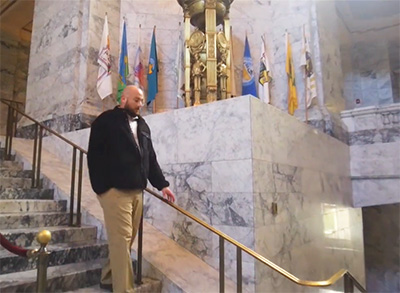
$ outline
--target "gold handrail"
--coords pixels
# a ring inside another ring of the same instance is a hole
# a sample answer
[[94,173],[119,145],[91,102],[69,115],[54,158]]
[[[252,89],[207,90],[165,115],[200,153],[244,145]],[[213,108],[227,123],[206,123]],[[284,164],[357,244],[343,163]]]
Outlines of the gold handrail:
[[69,144],[80,151],[86,154],[87,154],[87,151],[82,148],[71,141],[67,139],[55,131],[25,113],[11,105],[6,102],[10,100],[4,99],[0,99],[3,103],[12,108],[22,115],[41,127],[50,133],[56,136],[65,142]]
[[19,104],[24,105],[24,103],[19,101],[10,100],[10,99],[1,98],[2,102],[3,101]]
[[204,227],[214,233],[223,238],[227,241],[238,247],[256,259],[279,273],[288,279],[295,283],[299,285],[313,287],[324,287],[331,286],[345,275],[348,275],[353,281],[355,286],[362,292],[366,292],[366,291],[351,274],[348,270],[344,269],[340,270],[334,274],[328,279],[320,281],[301,280],[292,274],[256,252],[237,241],[224,233],[216,229],[204,221],[198,218],[175,204],[170,202],[150,189],[146,188],[145,191],[151,194],[157,198]]
[[[212,232],[223,238],[227,241],[238,247],[256,259],[282,275],[283,276],[295,283],[302,286],[317,287],[324,287],[331,286],[344,276],[350,278],[354,285],[362,292],[367,292],[362,286],[347,269],[341,269],[326,280],[318,281],[302,280],[287,271],[261,255],[249,248],[222,232],[178,206],[170,202],[150,189],[146,188],[145,191],[151,194],[170,206],[196,222]],[[19,110],[3,101],[6,99],[1,99],[2,102],[13,108],[22,115],[26,117],[69,144],[73,146],[85,154],[88,152],[56,132]]]

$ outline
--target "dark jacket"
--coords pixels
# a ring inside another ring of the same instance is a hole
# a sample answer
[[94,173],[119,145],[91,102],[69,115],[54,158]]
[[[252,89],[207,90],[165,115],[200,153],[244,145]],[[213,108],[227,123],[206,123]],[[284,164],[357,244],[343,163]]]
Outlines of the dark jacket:
[[90,179],[93,190],[98,194],[102,194],[111,188],[124,189],[143,189],[147,186],[147,178],[153,186],[160,190],[170,185],[165,179],[158,163],[151,139],[149,127],[143,118],[139,116],[137,123],[137,133],[140,146],[140,151],[133,136],[128,120],[127,112],[120,108],[116,107],[112,110],[106,111],[96,118],[92,124],[89,142],[89,147],[87,156]]

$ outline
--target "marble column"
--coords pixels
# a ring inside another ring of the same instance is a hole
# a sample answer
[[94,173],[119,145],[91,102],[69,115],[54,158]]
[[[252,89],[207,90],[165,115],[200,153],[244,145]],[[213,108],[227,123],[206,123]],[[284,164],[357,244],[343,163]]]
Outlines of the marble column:
[[[16,40],[12,37],[3,34],[1,38],[0,48],[1,56],[0,66],[1,82],[1,98],[25,103],[28,66],[29,58],[29,43],[21,40]],[[0,103],[0,135],[5,135],[7,108],[3,103]]]
[[[95,1],[91,0],[73,1],[54,1],[36,0],[35,4],[28,79],[26,113],[45,123],[58,131],[63,132],[87,127],[93,118],[103,109],[112,107],[115,103],[112,97],[105,99],[102,103],[96,91],[96,83],[98,66],[96,61],[102,33],[105,12],[108,12],[111,48],[113,56],[118,56],[120,19],[119,14],[119,1]],[[116,89],[116,74],[117,70],[116,61],[114,57],[112,67],[114,79],[114,86]],[[30,121],[24,120],[20,126],[31,125]],[[31,127],[24,127],[28,133]]]

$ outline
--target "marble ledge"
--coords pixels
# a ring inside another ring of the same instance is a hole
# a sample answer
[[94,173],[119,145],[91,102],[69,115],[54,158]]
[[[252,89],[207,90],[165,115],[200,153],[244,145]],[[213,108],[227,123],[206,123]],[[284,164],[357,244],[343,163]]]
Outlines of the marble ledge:
[[400,111],[400,103],[395,103],[390,105],[384,106],[372,106],[349,110],[345,110],[340,113],[341,118],[345,118],[361,116],[367,115],[384,113],[389,112],[395,112]]

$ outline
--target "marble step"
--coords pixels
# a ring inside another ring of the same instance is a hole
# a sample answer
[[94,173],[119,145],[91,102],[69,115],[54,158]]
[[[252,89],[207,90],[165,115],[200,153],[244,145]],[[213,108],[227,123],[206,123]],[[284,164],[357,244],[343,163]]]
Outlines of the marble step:
[[[106,260],[104,259],[99,259],[91,261],[75,263],[59,266],[49,267],[47,271],[47,288],[46,292],[62,292],[76,290],[80,288],[93,286],[99,283],[100,279],[101,269]],[[28,292],[36,292],[36,280],[37,270],[31,270],[27,271],[0,275],[0,292],[3,293]]]
[[15,161],[8,161],[0,160],[0,170],[8,169],[9,170],[22,170],[23,168],[23,163]]
[[[134,291],[134,292],[139,293],[156,293],[161,292],[161,281],[148,278],[142,278],[143,283],[139,286],[135,284]],[[109,291],[100,288],[99,284],[96,285],[91,287],[82,288],[72,291],[67,291],[67,293],[95,293],[100,292],[98,293],[109,292]]]
[[4,213],[0,214],[0,229],[10,229],[27,228],[42,227],[64,225],[68,225],[69,215],[70,214],[62,212],[48,212],[36,213],[29,212],[25,213],[12,214],[10,213],[6,214]]
[[54,191],[51,189],[46,189],[26,188],[0,188],[0,200],[5,199],[53,199],[54,197]]
[[16,178],[32,178],[32,170],[18,170],[6,169],[2,168],[4,169],[0,169],[0,178],[11,178],[9,177]]
[[[96,240],[76,242],[71,242],[48,245],[48,250],[50,253],[48,267],[63,265],[73,263],[90,261],[102,258],[108,258],[108,245],[106,241]],[[8,251],[4,250],[0,252],[0,260],[1,266],[0,275],[31,270],[37,268],[37,261],[17,256]]]
[[20,200],[16,200],[0,200],[0,213],[7,213],[12,214],[10,213],[33,212],[65,212],[67,207],[67,201],[65,200],[56,201],[52,200],[28,200],[24,199]]
[[4,177],[0,177],[0,189],[9,188],[29,188],[32,186],[32,182],[31,178],[22,178]]
[[20,247],[32,247],[37,248],[40,246],[36,240],[36,236],[38,232],[45,229],[51,231],[51,240],[49,245],[58,244],[64,242],[77,242],[84,241],[95,240],[97,235],[97,227],[93,226],[72,227],[66,226],[57,226],[53,227],[37,228],[15,229],[5,229],[0,231],[6,238],[11,243]]

